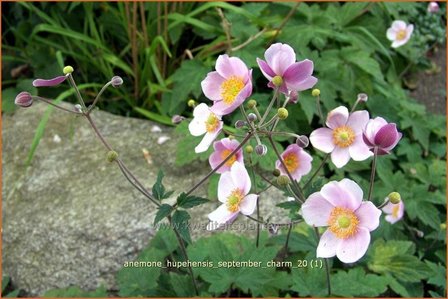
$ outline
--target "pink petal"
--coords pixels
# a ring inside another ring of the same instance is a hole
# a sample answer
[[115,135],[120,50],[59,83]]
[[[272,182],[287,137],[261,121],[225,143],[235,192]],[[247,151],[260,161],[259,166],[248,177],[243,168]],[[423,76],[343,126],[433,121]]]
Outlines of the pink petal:
[[312,165],[311,163],[313,159],[311,155],[308,154],[305,150],[301,149],[300,151],[299,158],[299,166],[296,171],[292,174],[291,175],[298,181],[300,181],[301,177],[308,174],[311,170],[312,169]]
[[401,20],[397,20],[392,23],[391,28],[395,30],[395,31],[404,30],[408,27],[407,26],[405,22]]
[[349,179],[342,179],[339,183],[340,188],[342,188],[350,198],[351,203],[356,203],[358,209],[361,204],[363,200],[363,191],[359,185],[354,181]]
[[349,116],[349,113],[347,108],[343,106],[339,106],[328,113],[326,124],[329,128],[334,129],[335,129],[346,124]]
[[210,110],[216,114],[221,115],[226,115],[231,113],[235,110],[251,95],[252,89],[252,85],[251,81],[248,81],[248,82],[236,97],[233,103],[229,105],[225,103],[223,102],[225,101],[216,101],[210,109]]
[[328,226],[328,220],[330,217],[331,212],[334,208],[334,205],[329,202],[320,192],[315,192],[309,196],[305,202],[301,207],[302,215],[307,224],[318,227],[323,226]]
[[[222,152],[218,151],[216,151],[212,153],[209,158],[209,163],[212,169],[215,169],[223,160],[221,156]],[[221,174],[227,172],[231,169],[230,168],[229,166],[224,164],[215,172]]]
[[301,91],[309,89],[313,87],[318,81],[317,77],[311,76],[306,79],[307,80],[302,81],[299,85],[295,86],[297,89],[297,91]]
[[210,113],[210,108],[204,103],[200,103],[202,104],[197,105],[194,110],[193,113],[194,118],[199,118],[205,120],[209,117]]
[[369,202],[363,202],[359,208],[355,211],[355,215],[358,217],[359,221],[360,221],[359,226],[364,227],[371,231],[375,230],[379,225],[379,221],[381,213],[381,211],[377,208],[375,206],[372,202],[368,201]]
[[199,111],[196,110],[201,108],[200,106],[203,104],[199,104],[195,109],[193,113],[195,114],[197,111],[197,114],[188,125],[190,133],[194,136],[200,136],[206,133],[206,127],[205,122],[210,112],[207,106],[204,104],[207,110],[203,112],[207,114],[199,115]]
[[257,59],[257,63],[261,71],[266,78],[267,78],[270,82],[275,75],[276,75],[274,72],[265,61],[258,58]]
[[349,148],[344,148],[338,147],[336,146],[332,152],[331,155],[331,159],[333,163],[337,168],[341,168],[346,165],[349,161],[350,159],[350,155]]
[[325,199],[335,207],[341,207],[349,209],[355,211],[359,207],[361,202],[356,194],[358,191],[354,189],[351,192],[350,188],[353,186],[349,186],[349,183],[345,181],[344,184],[339,184],[341,183],[335,181],[331,181],[322,187],[320,193],[324,199]]
[[[391,150],[396,146],[401,139],[402,137],[402,132],[401,134],[399,131],[398,136],[395,142],[390,146],[381,150],[385,151],[387,153],[391,152],[389,151]],[[382,154],[384,154],[383,152]]]
[[245,215],[252,215],[255,210],[258,197],[257,195],[253,194],[249,194],[244,198],[240,204],[239,209],[240,207],[240,212]]
[[294,90],[299,90],[301,83],[308,79],[311,75],[313,71],[313,62],[307,59],[302,61],[294,63],[287,68],[283,75],[283,78],[288,88]]
[[309,139],[314,148],[315,148],[326,153],[329,153],[333,151],[335,147],[335,145],[333,142],[333,132],[331,129],[325,128],[320,128],[313,131],[310,136]]
[[195,152],[198,153],[204,152],[208,150],[209,147],[219,134],[222,127],[222,121],[218,130],[212,133],[207,132],[204,136],[202,140],[199,145],[195,147]]
[[249,72],[247,67],[242,60],[236,57],[230,57],[226,54],[219,56],[216,62],[216,70],[219,74],[220,75],[226,79],[227,79],[232,76],[238,76],[236,77],[246,78]]
[[364,133],[366,137],[372,146],[373,146],[376,133],[380,128],[387,124],[387,121],[381,117],[376,117],[376,118],[369,120],[364,129]]
[[67,77],[65,76],[59,76],[54,78],[46,80],[44,79],[37,79],[32,82],[32,85],[35,87],[49,87],[58,85],[66,80]]
[[230,212],[227,208],[226,204],[223,204],[220,206],[214,211],[208,215],[209,220],[212,222],[207,227],[208,230],[216,229],[220,226],[227,223],[231,222],[237,217],[239,213],[237,212]]
[[234,185],[241,190],[243,190],[244,195],[248,194],[251,188],[251,181],[248,173],[243,163],[235,162],[232,166],[230,171]]
[[370,234],[368,229],[363,227],[358,227],[357,233],[351,237],[343,240],[339,243],[336,254],[339,260],[344,263],[353,263],[357,261],[362,257],[363,257],[367,250],[369,246],[370,240]]
[[360,135],[356,136],[353,144],[349,146],[348,150],[351,158],[356,161],[363,161],[367,159],[373,155],[369,148],[362,139],[361,133]]
[[277,43],[272,45],[266,50],[265,54],[265,58],[267,63],[276,75],[283,76],[285,71],[289,66],[295,62],[296,58],[295,52],[290,46],[286,44]]
[[222,99],[221,92],[221,85],[225,80],[217,71],[208,73],[206,78],[201,82],[201,86],[204,94],[207,98],[213,101],[217,101]]
[[234,183],[231,176],[230,172],[224,172],[220,177],[218,184],[218,200],[221,202],[226,203],[228,198],[234,189],[238,188],[237,187]]
[[369,115],[368,111],[362,110],[364,111],[356,111],[350,114],[347,121],[347,126],[348,126],[357,134],[362,133],[366,126],[369,121]]
[[374,143],[382,148],[386,148],[391,146],[394,144],[396,144],[399,136],[397,131],[396,124],[392,123],[391,123],[384,126],[379,130],[378,131],[374,139]]
[[330,230],[326,230],[322,235],[319,241],[318,247],[317,248],[316,257],[321,258],[329,258],[335,256],[336,254],[337,249],[342,240],[342,239],[337,238]]
[[391,41],[395,41],[396,40],[397,30],[396,32],[393,28],[389,28],[386,32],[386,34],[387,38]]

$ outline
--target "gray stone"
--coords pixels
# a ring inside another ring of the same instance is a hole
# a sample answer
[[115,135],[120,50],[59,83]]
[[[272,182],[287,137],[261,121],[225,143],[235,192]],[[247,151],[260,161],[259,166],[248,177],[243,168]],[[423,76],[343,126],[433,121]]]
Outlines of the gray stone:
[[[3,223],[2,240],[3,274],[10,276],[16,287],[25,290],[30,296],[41,295],[48,290],[76,285],[89,291],[103,285],[110,289],[116,289],[115,275],[125,262],[133,260],[156,232],[152,224],[156,211],[155,206],[136,191],[122,175],[115,163],[106,162],[106,151],[85,119],[57,110],[53,111],[30,168],[24,167],[35,131],[47,108],[45,104],[37,103],[30,108],[18,110],[14,115],[4,115],[2,128],[3,148],[2,162],[3,170],[2,209]],[[149,121],[122,117],[95,110],[93,116],[101,132],[128,166],[148,189],[155,181],[159,167],[163,169],[166,176],[164,181],[168,190],[176,190],[177,194],[188,189],[209,171],[209,165],[203,161],[181,168],[175,166],[176,137],[171,128],[161,126],[161,132],[151,132],[154,124]],[[192,232],[194,238],[210,234],[204,230],[208,222],[207,215],[219,205],[215,198],[209,203],[190,210],[196,227]],[[270,190],[263,198],[261,212],[264,216],[279,221],[285,221],[286,212],[273,206],[284,199],[280,193]],[[160,136],[169,136],[169,140],[160,145],[156,142]],[[195,194],[205,196],[207,186],[202,186]],[[144,158],[143,149],[149,152],[151,164]],[[244,217],[239,217],[240,221],[249,221]],[[174,196],[169,201],[174,202]]]

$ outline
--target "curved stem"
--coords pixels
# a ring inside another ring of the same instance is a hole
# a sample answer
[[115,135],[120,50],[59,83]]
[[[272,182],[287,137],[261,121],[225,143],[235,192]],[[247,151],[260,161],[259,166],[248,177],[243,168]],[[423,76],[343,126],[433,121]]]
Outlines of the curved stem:
[[290,223],[288,230],[286,238],[286,240],[284,248],[285,256],[287,255],[289,242],[292,229],[293,225],[291,224]]
[[112,83],[112,81],[109,81],[109,82],[105,84],[97,95],[92,104],[89,106],[87,114],[88,113],[90,113],[95,106],[103,92],[107,89],[107,87],[111,85]]
[[280,227],[293,225],[296,224],[303,222],[303,219],[300,219],[292,221],[285,223],[277,223],[265,222],[257,219],[249,215],[245,215],[247,218],[256,222],[264,225],[268,227],[271,226],[276,226]]
[[323,117],[323,112],[322,114],[321,105],[320,96],[319,94],[316,98],[316,103],[317,109],[321,124],[323,125],[321,126],[325,126],[325,121]]
[[66,112],[72,113],[78,115],[82,115],[82,112],[76,112],[78,111],[68,109],[64,107],[58,105],[53,102],[52,100],[48,99],[38,96],[32,96],[33,101],[34,100],[38,100],[50,105],[58,109],[62,110]]
[[279,88],[277,87],[275,90],[274,94],[270,102],[268,107],[265,112],[259,123],[259,126],[262,126],[264,122],[271,110],[275,102],[279,92]]
[[69,82],[75,90],[77,98],[81,105],[85,110],[87,109],[84,101],[76,84],[73,78],[72,74],[67,74]]
[[370,180],[369,190],[368,194],[367,201],[370,201],[373,192],[373,188],[375,176],[376,171],[377,157],[378,148],[376,145],[374,148],[374,157],[373,157],[371,173]]
[[381,209],[385,206],[390,202],[389,199],[388,197],[387,200],[376,208]]
[[327,160],[329,158],[330,154],[326,154],[326,155],[319,166],[313,174],[305,184],[303,187],[303,189],[306,189],[310,183],[311,183],[322,168]]

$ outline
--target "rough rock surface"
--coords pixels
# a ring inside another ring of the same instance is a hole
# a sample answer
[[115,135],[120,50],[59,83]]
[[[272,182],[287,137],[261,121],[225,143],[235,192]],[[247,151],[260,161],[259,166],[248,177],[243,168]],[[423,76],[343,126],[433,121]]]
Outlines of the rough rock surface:
[[[58,110],[53,111],[32,163],[27,169],[24,165],[38,124],[47,109],[46,105],[38,103],[27,109],[20,109],[13,115],[3,115],[2,137],[3,141],[2,166],[3,185],[2,192],[3,204],[2,209],[3,223],[2,240],[3,274],[10,276],[16,287],[25,290],[29,296],[42,295],[46,290],[76,285],[87,290],[103,285],[110,289],[115,289],[115,275],[125,261],[131,261],[148,242],[154,234],[153,221],[156,210],[152,204],[131,187],[114,163],[106,163],[106,151],[94,134],[86,120]],[[150,132],[154,124],[148,121],[116,116],[96,110],[93,116],[100,130],[121,156],[124,161],[149,189],[154,182],[159,168],[163,169],[166,175],[164,182],[169,190],[185,191],[210,169],[206,163],[194,163],[190,166],[179,168],[175,166],[176,137],[171,128],[163,127],[161,132]],[[270,191],[267,197],[274,199],[262,205],[262,214],[277,221],[283,220],[277,215],[286,215],[285,211],[274,207],[275,203],[282,200],[280,194]],[[206,215],[219,205],[215,198],[213,201],[192,210],[192,219],[204,228],[208,221]],[[153,164],[148,164],[143,156],[142,149],[148,149]],[[165,135],[172,138],[161,145],[157,145],[157,138]],[[204,230],[196,230],[191,233],[196,237],[211,233]],[[195,194],[205,196],[206,185]]]

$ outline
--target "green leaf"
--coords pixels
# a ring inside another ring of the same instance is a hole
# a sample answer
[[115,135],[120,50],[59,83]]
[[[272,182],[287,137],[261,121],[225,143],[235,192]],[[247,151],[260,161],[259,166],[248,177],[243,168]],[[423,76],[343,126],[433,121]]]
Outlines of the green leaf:
[[179,207],[187,209],[200,205],[204,203],[209,202],[209,200],[207,199],[195,196],[187,195],[185,193],[181,193],[179,197],[177,199],[177,203]]
[[207,160],[213,150],[211,146],[205,153],[196,154],[194,148],[200,143],[203,136],[197,137],[191,135],[188,128],[188,122],[184,121],[177,126],[175,130],[176,135],[178,139],[177,147],[176,152],[176,160],[175,162],[176,166],[183,166],[191,163],[196,160]]
[[172,272],[169,273],[170,281],[171,285],[173,289],[178,297],[194,297],[196,296],[193,284],[192,283],[191,277],[188,275],[182,275]]
[[440,263],[438,264],[433,263],[429,261],[425,261],[426,263],[429,267],[431,271],[431,274],[429,280],[428,278],[428,283],[434,285],[441,287],[446,290],[446,267],[442,266]]
[[2,91],[2,112],[7,113],[12,113],[18,109],[18,107],[15,103],[15,98],[20,92],[18,89],[14,88],[7,88],[3,90]]
[[42,296],[45,298],[82,298],[80,297],[89,298],[103,298],[108,297],[108,295],[105,287],[101,287],[97,289],[94,291],[85,291],[76,286],[75,286],[63,289],[56,289],[48,291]]
[[151,241],[151,246],[159,250],[167,255],[171,254],[171,253],[177,249],[179,245],[177,241],[176,236],[174,232],[171,228],[161,227],[157,232],[157,233]]
[[[9,293],[5,296],[3,297],[8,298],[17,298],[20,292],[20,290],[15,290]],[[104,297],[104,295],[97,295],[99,296],[94,296],[97,297]],[[89,297],[87,296],[82,296],[85,297]]]
[[327,289],[326,274],[324,269],[316,267],[315,268],[307,267],[302,268],[298,268],[292,269],[291,273],[292,277],[292,283],[291,290],[298,292],[299,297],[311,296],[312,297],[322,297],[327,295]]
[[190,215],[185,211],[181,210],[177,210],[173,215],[172,220],[172,224],[174,228],[178,231],[183,240],[184,240],[189,243],[191,243],[191,238],[189,228],[189,223]]
[[161,201],[161,200],[169,198],[172,195],[173,191],[166,192],[165,188],[162,182],[164,175],[163,171],[161,170],[159,170],[156,182],[153,186],[152,189],[153,196],[158,200]]
[[334,295],[346,297],[374,297],[378,296],[383,293],[387,290],[388,281],[387,277],[373,274],[366,274],[362,268],[358,267],[347,271],[339,271],[331,277],[332,289],[332,294]]
[[2,276],[2,294],[3,294],[10,281],[10,277],[8,276]]
[[171,205],[167,204],[162,204],[158,209],[157,213],[154,220],[154,225],[155,225],[170,214],[173,209]]

